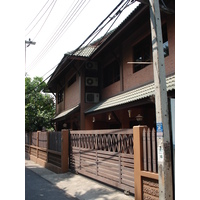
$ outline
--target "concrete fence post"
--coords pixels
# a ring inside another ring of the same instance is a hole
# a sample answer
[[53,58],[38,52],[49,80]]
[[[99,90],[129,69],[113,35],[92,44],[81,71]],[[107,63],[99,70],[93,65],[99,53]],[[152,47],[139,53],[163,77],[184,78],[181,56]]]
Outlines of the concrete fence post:
[[65,129],[62,129],[61,134],[61,169],[62,173],[68,172],[69,168],[69,130]]
[[135,191],[135,199],[140,200],[142,200],[142,185],[141,174],[141,170],[143,169],[142,165],[143,161],[143,148],[142,144],[143,136],[143,129],[148,127],[146,126],[134,126],[133,129],[133,135],[134,153],[134,173]]

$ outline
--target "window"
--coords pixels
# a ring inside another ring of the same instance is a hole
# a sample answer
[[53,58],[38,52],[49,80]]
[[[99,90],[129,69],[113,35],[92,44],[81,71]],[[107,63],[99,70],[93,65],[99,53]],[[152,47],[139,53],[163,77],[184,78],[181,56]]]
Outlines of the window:
[[168,40],[167,31],[167,26],[165,23],[162,27],[163,41],[163,47],[164,57],[168,56],[169,54]]
[[58,104],[64,100],[64,90],[60,90],[58,93]]
[[76,73],[68,82],[68,87],[70,87],[75,81],[76,83]]
[[[133,51],[134,55],[133,58],[134,62],[148,62],[152,61],[152,47],[151,36],[149,35],[133,47]],[[168,40],[167,31],[167,26],[165,23],[162,27],[163,41],[163,47],[164,57],[168,56],[169,54]],[[133,69],[133,73],[134,73],[144,68],[150,64],[134,64]]]
[[107,66],[103,69],[103,87],[107,87],[108,86],[115,82],[119,81],[120,79],[120,68],[118,63],[116,60],[112,62]]
[[[150,62],[151,60],[152,55],[151,54],[151,40],[150,36],[149,36],[144,39],[145,40],[140,41],[137,45],[135,45],[133,50],[134,52],[134,57],[133,55],[134,61],[135,62]],[[133,71],[134,72],[136,72],[142,69],[148,65],[149,64],[134,64]]]

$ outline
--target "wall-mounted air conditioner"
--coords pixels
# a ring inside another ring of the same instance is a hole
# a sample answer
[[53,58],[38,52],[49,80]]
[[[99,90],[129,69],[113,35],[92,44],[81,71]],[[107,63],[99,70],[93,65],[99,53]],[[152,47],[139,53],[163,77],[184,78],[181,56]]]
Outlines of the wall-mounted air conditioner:
[[89,103],[95,103],[99,102],[99,93],[86,93],[86,102]]
[[86,77],[86,86],[98,86],[98,78],[96,77]]
[[98,66],[97,62],[89,61],[87,62],[86,63],[86,69],[89,70],[98,70]]

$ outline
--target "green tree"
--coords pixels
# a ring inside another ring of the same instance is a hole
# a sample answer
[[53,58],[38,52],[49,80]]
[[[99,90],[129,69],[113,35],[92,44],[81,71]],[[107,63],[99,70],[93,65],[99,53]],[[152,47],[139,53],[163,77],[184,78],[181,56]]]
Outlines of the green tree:
[[25,131],[33,131],[42,130],[43,126],[47,129],[52,129],[50,122],[50,120],[54,117],[55,111],[55,107],[54,98],[48,94],[45,94],[42,92],[44,88],[46,88],[47,84],[45,83],[41,77],[36,77],[32,80],[30,77],[26,77],[25,80]]

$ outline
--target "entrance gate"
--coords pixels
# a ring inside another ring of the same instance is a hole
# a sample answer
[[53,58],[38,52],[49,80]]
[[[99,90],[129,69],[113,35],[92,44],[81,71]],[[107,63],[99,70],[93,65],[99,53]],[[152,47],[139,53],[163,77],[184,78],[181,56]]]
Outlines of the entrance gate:
[[123,190],[125,190],[135,194],[134,187],[134,163],[133,140],[133,129],[114,129],[112,130],[86,130],[70,131],[70,166],[71,170],[84,175],[113,186]]

